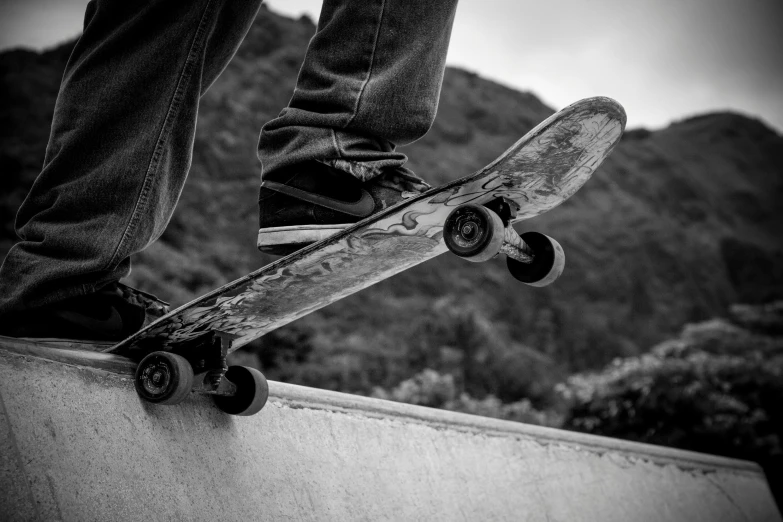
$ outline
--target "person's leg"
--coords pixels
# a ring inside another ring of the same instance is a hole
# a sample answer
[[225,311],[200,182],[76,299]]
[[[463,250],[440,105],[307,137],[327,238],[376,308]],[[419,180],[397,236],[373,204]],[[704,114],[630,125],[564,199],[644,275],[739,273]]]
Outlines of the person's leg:
[[92,0],[86,8],[84,31],[70,57],[59,92],[43,169],[18,213],[16,225],[21,241],[10,250],[0,271],[0,315],[43,307],[66,299],[90,294],[128,274],[130,255],[143,249],[162,233],[174,209],[190,166],[199,99],[229,62],[254,20],[261,0],[191,0]]
[[[407,159],[396,147],[416,140],[427,132],[435,117],[457,0],[411,2],[404,0],[324,0],[316,35],[311,40],[291,101],[278,117],[265,125],[260,136],[258,152],[263,168],[260,208],[259,249],[274,253],[284,253],[321,238],[367,215],[350,215],[318,202],[318,193],[339,200],[341,191],[348,200],[359,198],[361,188],[354,181],[368,182],[392,171],[402,175],[402,182],[387,183],[396,195],[384,190],[370,191],[376,200],[375,212],[387,203],[394,204],[404,193],[424,189],[403,166]],[[299,193],[285,187],[317,194],[307,204],[298,199]],[[380,179],[367,188],[377,188]]]

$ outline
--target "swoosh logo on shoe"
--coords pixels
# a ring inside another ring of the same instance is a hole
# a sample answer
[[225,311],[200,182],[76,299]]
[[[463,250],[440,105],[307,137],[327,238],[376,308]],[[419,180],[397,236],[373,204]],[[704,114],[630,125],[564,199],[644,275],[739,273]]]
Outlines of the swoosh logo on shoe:
[[98,319],[76,312],[64,310],[57,311],[55,315],[61,318],[97,333],[109,335],[115,335],[122,332],[124,324],[122,318],[115,308],[111,308],[111,312],[108,318],[104,319]]
[[367,217],[373,213],[375,206],[373,198],[366,190],[360,188],[361,196],[356,202],[346,202],[302,190],[295,187],[272,181],[263,181],[261,186],[292,197],[330,209],[356,217],[362,218]]

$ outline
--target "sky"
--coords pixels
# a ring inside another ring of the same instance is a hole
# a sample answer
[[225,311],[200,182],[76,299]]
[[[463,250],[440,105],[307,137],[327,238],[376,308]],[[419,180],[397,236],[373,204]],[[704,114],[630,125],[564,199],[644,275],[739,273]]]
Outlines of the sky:
[[[586,96],[601,95],[613,97],[625,106],[631,127],[660,128],[673,121],[696,114],[727,109],[759,118],[783,133],[783,0],[461,0],[457,10],[447,62],[517,89],[531,91],[556,110]],[[13,47],[46,48],[79,34],[86,0],[0,0],[0,50]],[[306,14],[317,21],[321,0],[267,0],[270,9],[291,16]]]

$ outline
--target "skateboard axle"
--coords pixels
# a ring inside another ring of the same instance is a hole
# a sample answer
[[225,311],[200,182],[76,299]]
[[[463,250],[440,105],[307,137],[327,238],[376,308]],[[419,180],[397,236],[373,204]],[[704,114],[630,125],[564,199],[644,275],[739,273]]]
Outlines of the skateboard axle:
[[504,230],[503,242],[500,248],[499,252],[504,254],[522,263],[529,264],[533,262],[534,258],[534,252],[526,242],[522,238],[511,226],[507,226]]
[[197,374],[194,378],[195,384],[193,387],[193,391],[206,394],[228,396],[232,396],[236,394],[237,390],[236,386],[225,377],[228,368],[215,369]]
[[205,337],[206,343],[202,345],[208,349],[193,367],[196,371],[194,391],[207,394],[226,396],[232,396],[237,392],[237,388],[232,382],[225,378],[226,373],[228,369],[227,356],[235,336],[219,331],[212,331]]

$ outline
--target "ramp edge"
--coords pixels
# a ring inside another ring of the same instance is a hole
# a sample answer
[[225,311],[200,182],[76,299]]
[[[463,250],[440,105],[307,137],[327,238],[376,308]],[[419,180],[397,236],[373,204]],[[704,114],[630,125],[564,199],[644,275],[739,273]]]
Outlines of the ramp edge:
[[[269,381],[270,400],[284,407],[323,410],[423,424],[469,432],[479,432],[486,435],[511,436],[529,440],[542,445],[556,444],[576,447],[596,453],[619,453],[630,459],[643,459],[659,465],[676,465],[679,469],[706,472],[722,470],[764,476],[760,466],[753,462],[684,450],[558,429],[390,401],[273,381]],[[126,377],[134,375],[136,362],[118,355],[71,348],[59,348],[50,344],[0,336],[0,354],[21,358],[32,358],[51,363],[72,366],[87,371],[101,371]]]

